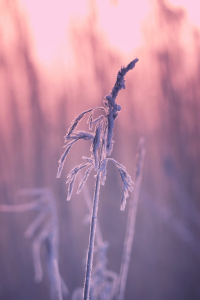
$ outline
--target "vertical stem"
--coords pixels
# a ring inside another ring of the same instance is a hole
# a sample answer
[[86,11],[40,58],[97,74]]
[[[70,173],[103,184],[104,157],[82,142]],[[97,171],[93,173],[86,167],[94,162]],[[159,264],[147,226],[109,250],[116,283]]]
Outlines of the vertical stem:
[[58,263],[57,259],[53,259],[51,262],[52,268],[52,270],[50,274],[49,273],[51,280],[51,300],[61,300],[63,299],[62,295],[61,284],[60,276],[58,267]]
[[89,245],[88,249],[87,260],[86,271],[84,287],[84,300],[88,300],[89,298],[90,289],[91,279],[91,275],[93,260],[94,244],[96,229],[97,220],[97,216],[99,197],[100,189],[101,175],[102,174],[98,173],[96,179],[95,189],[93,203],[93,208],[91,224],[90,231]]
[[61,279],[58,264],[58,255],[59,235],[58,214],[55,199],[51,191],[47,191],[48,203],[50,211],[51,217],[51,234],[47,241],[48,259],[50,284],[51,288],[51,300],[61,300],[63,299],[62,294],[61,283]]
[[[88,207],[90,213],[92,210],[92,199],[89,193],[89,192],[87,184],[85,184],[83,189],[83,193],[87,207]],[[97,245],[103,244],[102,243],[103,241],[102,234],[99,222],[98,221],[97,219],[96,232],[96,239]],[[79,173],[80,175],[80,172]]]
[[51,300],[61,300],[64,298],[62,297],[61,282],[60,275],[58,266],[57,251],[55,243],[55,235],[54,237],[52,233],[51,238],[46,241],[47,251],[48,255],[47,253],[48,261],[47,260],[49,276],[50,284],[50,288]]
[[138,151],[136,165],[135,183],[134,192],[133,196],[130,202],[128,218],[125,239],[123,253],[121,266],[120,273],[120,282],[119,291],[118,295],[117,300],[123,300],[126,286],[126,282],[128,273],[129,266],[133,241],[135,232],[135,225],[137,209],[139,194],[140,187],[142,175],[142,170],[145,151],[144,148],[144,140],[140,138],[138,145]]

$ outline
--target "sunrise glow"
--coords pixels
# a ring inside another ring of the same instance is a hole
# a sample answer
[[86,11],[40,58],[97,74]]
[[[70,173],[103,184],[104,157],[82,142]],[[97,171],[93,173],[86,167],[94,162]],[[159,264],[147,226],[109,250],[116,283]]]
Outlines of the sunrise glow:
[[[49,1],[45,0],[40,1],[20,0],[22,8],[26,15],[26,18],[31,32],[31,36],[35,48],[36,54],[41,64],[48,66],[60,60],[59,56],[62,56],[64,60],[71,58],[69,43],[69,32],[70,24],[72,21],[79,24],[83,24],[90,12],[90,8],[89,1],[76,0],[76,1],[53,0]],[[141,42],[141,26],[148,12],[149,6],[149,0],[144,0],[140,1],[140,5],[135,5],[133,1],[127,0],[119,1],[97,0],[94,6],[96,13],[98,30],[100,30],[105,38],[105,40],[110,46],[123,53],[127,54],[134,50],[134,48],[139,46]]]

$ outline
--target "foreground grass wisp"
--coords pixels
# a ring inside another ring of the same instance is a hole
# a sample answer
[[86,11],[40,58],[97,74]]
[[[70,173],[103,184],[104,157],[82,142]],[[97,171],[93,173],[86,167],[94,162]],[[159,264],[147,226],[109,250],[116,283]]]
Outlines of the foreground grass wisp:
[[51,190],[47,188],[36,188],[32,189],[22,189],[18,191],[17,196],[21,198],[24,197],[28,198],[30,197],[34,199],[24,204],[10,205],[4,204],[0,205],[0,211],[10,213],[15,212],[19,213],[23,212],[34,211],[37,213],[36,217],[31,223],[28,227],[25,233],[25,237],[33,239],[32,247],[34,268],[35,270],[35,282],[41,282],[43,277],[43,271],[41,257],[41,248],[44,243],[46,250],[46,258],[49,277],[50,287],[50,296],[52,300],[62,300],[64,295],[65,297],[68,293],[68,289],[63,279],[60,274],[58,266],[59,256],[58,250],[59,244],[59,231],[57,210],[56,205],[56,201],[53,194]]

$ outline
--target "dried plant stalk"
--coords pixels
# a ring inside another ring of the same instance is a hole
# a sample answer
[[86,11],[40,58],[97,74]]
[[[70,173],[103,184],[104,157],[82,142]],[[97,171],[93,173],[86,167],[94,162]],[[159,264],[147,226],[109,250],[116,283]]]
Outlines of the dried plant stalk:
[[129,211],[127,225],[126,233],[123,252],[122,261],[120,271],[120,282],[119,291],[118,295],[117,300],[123,300],[126,286],[126,283],[129,266],[133,241],[135,232],[135,225],[137,209],[139,196],[140,187],[142,175],[143,164],[145,152],[144,145],[144,140],[145,139],[141,138],[138,144],[138,148],[136,166],[135,174],[134,191],[132,198],[130,201],[129,206]]

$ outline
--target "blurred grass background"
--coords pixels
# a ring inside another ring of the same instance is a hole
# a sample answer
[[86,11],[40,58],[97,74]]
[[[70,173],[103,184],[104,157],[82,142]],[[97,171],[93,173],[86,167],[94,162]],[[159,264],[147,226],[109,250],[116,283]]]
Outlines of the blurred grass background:
[[[87,17],[81,24],[72,22],[70,26],[70,46],[73,53],[73,74],[66,70],[58,74],[53,72],[47,76],[37,59],[33,50],[28,24],[18,2],[14,0],[0,0],[0,7],[0,187],[0,204],[17,204],[16,193],[18,189],[46,187],[50,188],[56,197],[59,214],[60,230],[60,271],[71,293],[77,286],[83,286],[86,251],[88,245],[89,227],[83,225],[83,220],[88,211],[82,194],[78,195],[74,194],[70,203],[65,201],[67,194],[66,177],[71,168],[81,162],[81,156],[89,154],[89,145],[85,142],[75,145],[68,158],[61,179],[56,179],[58,161],[63,151],[63,138],[72,120],[82,111],[102,104],[103,97],[110,92],[120,67],[129,63],[129,59],[139,58],[137,65],[126,77],[126,89],[120,92],[117,102],[121,105],[122,109],[115,125],[114,138],[115,142],[112,156],[127,167],[129,174],[133,175],[137,143],[141,135],[146,139],[146,154],[136,224],[136,229],[125,299],[200,300],[200,203],[200,124],[199,120],[200,108],[200,38],[199,29],[188,22],[186,13],[182,8],[173,7],[163,0],[150,1],[150,11],[148,17],[141,25],[142,43],[126,56],[110,46],[98,26],[98,11],[94,0],[88,2],[90,10]],[[34,217],[34,213],[8,214],[0,213],[0,300],[49,299],[48,275],[44,273],[44,280],[39,284],[35,284],[30,240],[25,239],[23,235],[27,226]],[[128,211],[128,204],[124,213],[120,211],[121,182],[118,174],[112,165],[108,165],[107,181],[100,194],[99,217],[103,238],[110,243],[108,254],[108,268],[119,273]],[[94,179],[91,175],[88,187],[92,197],[93,193]],[[134,40],[134,30],[130,26],[125,33]],[[79,128],[85,129],[84,119]],[[45,267],[45,248],[42,255]],[[117,5],[117,1],[111,1],[111,5]]]

